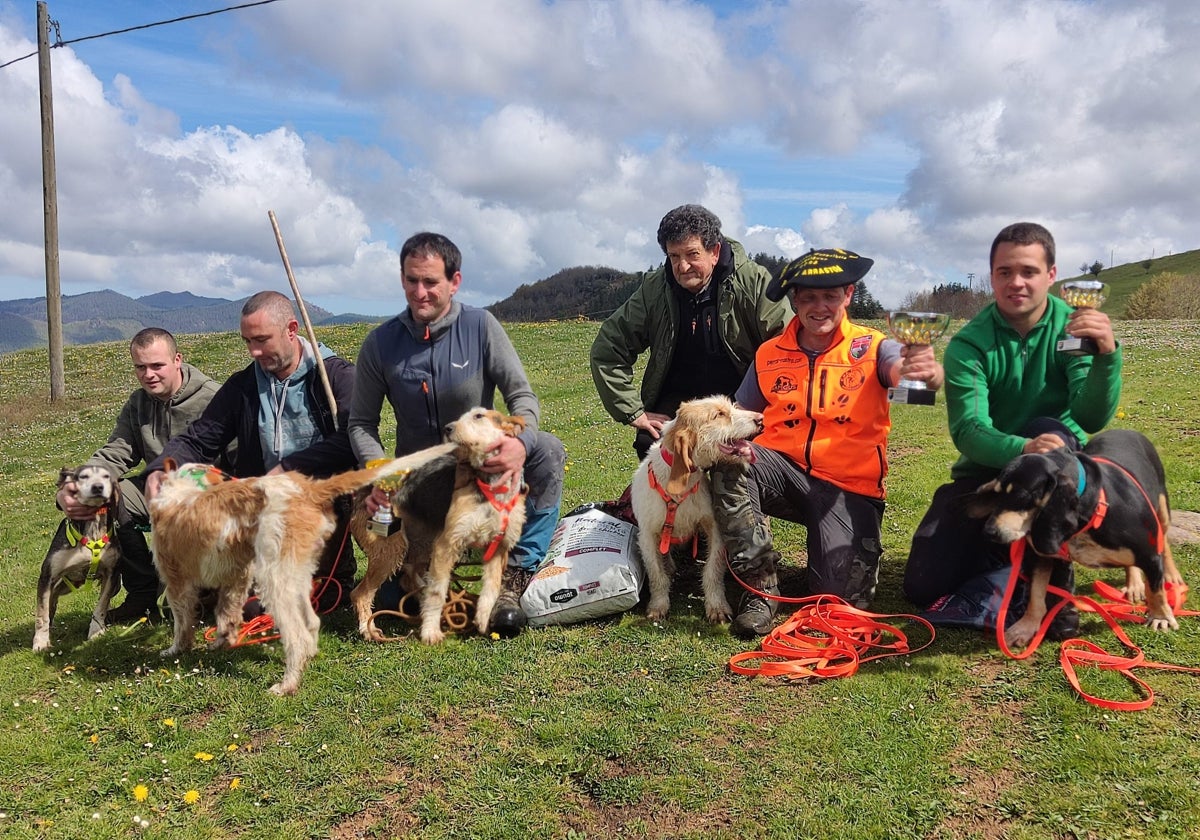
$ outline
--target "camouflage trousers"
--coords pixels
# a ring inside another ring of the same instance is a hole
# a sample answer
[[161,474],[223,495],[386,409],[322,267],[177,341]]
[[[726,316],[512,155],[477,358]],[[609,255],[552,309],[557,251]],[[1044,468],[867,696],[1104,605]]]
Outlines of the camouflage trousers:
[[748,583],[775,577],[775,552],[766,516],[792,521],[804,525],[807,531],[808,585],[811,594],[833,594],[860,608],[868,608],[877,588],[881,548],[881,525],[884,501],[848,492],[828,482],[809,475],[781,453],[754,444],[756,460],[752,466],[715,466],[710,475],[715,517],[723,535],[731,568]]

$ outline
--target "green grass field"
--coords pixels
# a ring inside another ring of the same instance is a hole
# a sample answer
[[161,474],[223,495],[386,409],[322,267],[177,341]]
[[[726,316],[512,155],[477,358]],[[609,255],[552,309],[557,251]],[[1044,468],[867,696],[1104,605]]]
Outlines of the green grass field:
[[[1200,806],[1200,676],[1140,671],[1159,696],[1151,709],[1136,714],[1104,711],[1074,698],[1049,644],[1025,663],[1004,659],[988,634],[943,629],[926,652],[869,664],[850,679],[796,684],[730,675],[725,663],[746,645],[705,621],[693,569],[684,568],[668,620],[649,624],[638,611],[587,624],[533,631],[502,643],[468,634],[431,649],[411,640],[383,646],[362,642],[345,611],[324,621],[320,650],[296,697],[279,699],[265,691],[283,669],[278,645],[160,659],[170,628],[137,629],[84,641],[95,589],[62,599],[51,654],[30,652],[37,572],[57,520],[52,488],[59,466],[81,463],[106,438],[120,403],[135,385],[123,343],[67,348],[68,398],[50,407],[44,350],[0,355],[0,577],[10,588],[0,604],[0,837],[232,837],[611,838],[1175,838],[1195,835]],[[612,424],[594,395],[585,357],[597,324],[571,322],[508,327],[543,403],[543,427],[561,436],[570,453],[564,508],[617,496],[635,469],[629,429]],[[1117,424],[1149,434],[1163,454],[1176,509],[1200,510],[1200,339],[1194,322],[1117,322],[1126,350],[1127,383]],[[898,589],[909,540],[933,489],[946,479],[953,452],[941,406],[895,408],[883,575],[875,608],[886,613],[909,611]],[[1180,631],[1160,636],[1135,625],[1129,632],[1153,660],[1200,666],[1200,621],[1183,617]],[[218,379],[246,363],[239,338],[231,334],[183,337],[185,357]],[[320,329],[323,342],[353,359],[366,326]],[[1088,690],[1123,700],[1137,694],[1116,674],[1085,674]],[[803,529],[779,524],[775,529],[798,586]],[[1176,554],[1185,578],[1200,578],[1200,548],[1183,545]],[[1118,646],[1097,619],[1084,618],[1084,635],[1111,650]]]

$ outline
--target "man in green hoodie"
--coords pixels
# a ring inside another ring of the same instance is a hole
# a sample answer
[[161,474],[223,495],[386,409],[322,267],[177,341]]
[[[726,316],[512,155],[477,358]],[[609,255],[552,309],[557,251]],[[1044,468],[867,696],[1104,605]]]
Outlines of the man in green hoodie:
[[[1049,291],[1056,279],[1055,242],[1049,231],[1038,223],[1020,222],[1002,229],[991,246],[990,263],[994,300],[950,340],[944,360],[949,431],[961,455],[951,470],[951,482],[939,488],[914,536],[904,579],[905,595],[922,607],[958,591],[966,582],[1008,564],[1008,547],[990,542],[982,533],[982,522],[962,515],[961,499],[995,476],[1010,460],[1024,453],[1042,453],[1061,446],[1079,449],[1090,434],[1100,431],[1114,415],[1120,397],[1122,353],[1107,315],[1094,308],[1073,309]],[[1096,356],[1072,356],[1058,351],[1057,341],[1067,336],[1093,338],[1099,350]],[[1070,565],[1060,564],[1058,584],[1070,586]],[[1078,623],[1078,614],[1064,609],[1065,624]],[[1062,638],[1073,634],[1073,628],[1065,625],[1055,634]]]
[[[218,389],[218,384],[194,367],[184,362],[173,335],[165,329],[151,327],[141,330],[132,338],[129,351],[140,388],[131,393],[120,413],[107,443],[94,453],[87,463],[107,467],[115,476],[123,476],[130,471],[157,458],[168,440],[198,418]],[[122,551],[118,568],[127,594],[123,603],[107,614],[109,623],[129,623],[144,616],[153,622],[161,617],[157,606],[158,579],[144,533],[150,522],[144,493],[145,473],[120,479],[121,502],[117,512],[117,537]],[[58,491],[57,504],[69,517],[85,518],[91,510],[75,501],[74,488],[68,484]]]

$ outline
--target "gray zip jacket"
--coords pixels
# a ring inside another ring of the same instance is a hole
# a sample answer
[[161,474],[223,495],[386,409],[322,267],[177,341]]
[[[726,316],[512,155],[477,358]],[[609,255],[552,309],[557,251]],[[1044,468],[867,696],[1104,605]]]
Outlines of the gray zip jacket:
[[492,409],[498,389],[510,414],[525,418],[526,428],[520,437],[528,450],[532,448],[532,436],[538,426],[541,407],[509,338],[497,319],[486,310],[453,302],[447,316],[427,326],[414,320],[409,309],[372,330],[365,339],[356,361],[357,373],[348,429],[352,447],[360,463],[386,456],[379,434],[380,413],[385,396],[393,408],[397,422],[395,456],[408,454],[441,442],[445,425],[459,418],[467,409],[478,406]]

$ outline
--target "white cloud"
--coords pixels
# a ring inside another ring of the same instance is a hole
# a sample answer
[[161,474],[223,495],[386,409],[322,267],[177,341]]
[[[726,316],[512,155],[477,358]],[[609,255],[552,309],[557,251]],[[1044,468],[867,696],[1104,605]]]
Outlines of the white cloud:
[[[654,234],[663,212],[683,202],[703,202],[747,248],[794,256],[810,247],[850,247],[878,260],[867,283],[888,304],[915,287],[986,271],[986,248],[998,228],[1021,217],[1044,222],[1057,234],[1063,273],[1098,258],[1128,260],[1196,247],[1193,219],[1200,215],[1200,76],[1193,67],[1200,12],[1192,2],[928,0],[899,4],[869,0],[707,5],[691,0],[447,0],[358,0],[352,14],[334,14],[319,0],[291,1],[158,32],[157,39],[181,38],[177,57],[127,35],[53,51],[63,283],[73,290],[108,285],[136,293],[182,288],[221,294],[283,284],[266,210],[275,209],[305,294],[341,300],[345,309],[393,312],[399,299],[394,252],[416,229],[441,229],[464,250],[465,297],[486,303],[571,264],[603,264],[634,271],[662,261]],[[0,70],[0,188],[9,211],[0,218],[0,296],[25,296],[41,277],[41,176],[36,61]],[[29,22],[9,7],[0,21],[0,61],[33,50]],[[140,5],[113,0],[107,18],[118,29]],[[71,20],[85,7],[61,0],[55,13]],[[106,56],[112,68],[100,74],[80,58]]]

